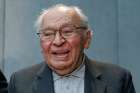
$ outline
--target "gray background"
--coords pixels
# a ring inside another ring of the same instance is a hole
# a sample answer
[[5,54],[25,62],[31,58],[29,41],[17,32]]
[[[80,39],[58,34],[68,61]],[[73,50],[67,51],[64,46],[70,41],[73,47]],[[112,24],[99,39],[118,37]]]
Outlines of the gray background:
[[11,74],[16,71],[25,67],[38,63],[42,61],[42,57],[40,51],[39,40],[36,34],[36,30],[34,26],[35,21],[42,8],[46,8],[54,4],[59,3],[63,3],[69,5],[78,5],[86,13],[89,18],[89,22],[91,26],[94,31],[94,35],[90,49],[86,50],[87,54],[90,58],[98,60],[112,63],[117,64],[125,68],[130,70],[133,76],[134,85],[137,93],[140,93],[140,74],[138,69],[140,65],[140,17],[139,19],[140,13],[140,0],[0,0],[0,67],[6,76],[8,80]]

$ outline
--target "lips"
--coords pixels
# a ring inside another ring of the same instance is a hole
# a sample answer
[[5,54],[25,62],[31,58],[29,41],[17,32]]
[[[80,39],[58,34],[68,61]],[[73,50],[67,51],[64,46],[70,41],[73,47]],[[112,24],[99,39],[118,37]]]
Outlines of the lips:
[[64,50],[58,50],[52,51],[52,54],[56,55],[60,55],[58,54],[62,55],[60,54],[66,54],[70,51],[66,49]]
[[70,51],[66,49],[62,49],[64,50],[54,50],[53,49],[52,54],[55,58],[55,59],[60,60],[65,60],[67,58]]

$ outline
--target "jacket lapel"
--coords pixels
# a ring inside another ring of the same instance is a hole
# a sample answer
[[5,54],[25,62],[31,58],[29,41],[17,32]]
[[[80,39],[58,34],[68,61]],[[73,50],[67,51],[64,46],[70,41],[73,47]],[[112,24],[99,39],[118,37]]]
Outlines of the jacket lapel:
[[52,72],[51,71],[46,64],[43,64],[43,66],[37,74],[37,75],[34,80],[33,83],[33,93],[54,93],[54,88],[53,81]]
[[85,74],[85,93],[106,93],[106,85],[107,85],[103,79],[102,78],[102,74],[99,69],[99,68],[96,67],[95,62],[90,61],[86,56],[86,58],[85,62],[86,60],[85,65],[86,65]]

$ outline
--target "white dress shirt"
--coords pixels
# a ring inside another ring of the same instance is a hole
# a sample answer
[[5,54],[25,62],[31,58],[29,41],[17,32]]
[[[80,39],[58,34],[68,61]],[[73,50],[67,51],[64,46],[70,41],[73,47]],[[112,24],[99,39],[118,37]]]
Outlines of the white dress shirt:
[[54,87],[55,93],[84,93],[84,80],[85,68],[85,64],[82,64],[81,66],[71,73],[65,76],[61,76],[57,75],[54,71],[53,73]]

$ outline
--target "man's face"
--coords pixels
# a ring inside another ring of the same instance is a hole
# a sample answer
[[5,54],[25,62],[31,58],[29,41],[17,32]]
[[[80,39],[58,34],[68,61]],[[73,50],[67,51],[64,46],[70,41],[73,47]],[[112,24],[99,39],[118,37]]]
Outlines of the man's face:
[[[75,14],[68,15],[70,14],[63,11],[57,11],[53,12],[52,10],[52,12],[45,15],[43,21],[41,29],[43,29],[44,32],[48,30],[45,29],[52,29],[50,30],[56,32],[56,34],[53,40],[52,40],[41,39],[43,38],[42,36],[40,41],[41,41],[42,52],[45,59],[45,61],[52,70],[61,75],[63,75],[67,74],[71,72],[79,65],[79,61],[81,61],[81,58],[83,54],[83,50],[87,44],[89,38],[84,38],[83,32],[88,33],[85,29],[78,29],[80,33],[75,34],[72,36],[68,38],[64,38],[60,33],[61,33],[60,28],[64,28],[62,29],[65,30],[69,29],[69,24],[72,25],[77,26],[81,26],[79,25],[81,21],[80,18],[78,20],[78,16]],[[64,26],[67,25],[66,27]]]

